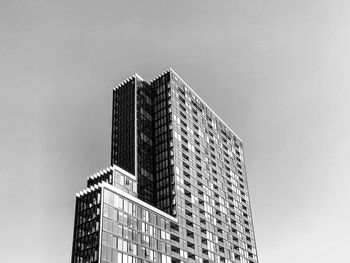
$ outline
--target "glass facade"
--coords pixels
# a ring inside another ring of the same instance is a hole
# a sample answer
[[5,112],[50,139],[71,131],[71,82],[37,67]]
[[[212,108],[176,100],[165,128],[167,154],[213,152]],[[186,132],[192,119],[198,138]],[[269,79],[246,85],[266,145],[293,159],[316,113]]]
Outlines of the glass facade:
[[136,96],[137,104],[137,162],[138,194],[140,199],[148,203],[153,204],[155,199],[154,192],[154,177],[153,179],[154,168],[153,151],[154,153],[153,128],[153,94],[149,84],[141,79],[140,77],[136,77],[136,86],[137,92]]
[[135,103],[135,77],[131,77],[121,85],[118,85],[113,91],[113,103],[112,126],[112,136],[111,159],[111,164],[118,166],[130,173],[135,175]]
[[82,192],[79,194],[77,194],[76,201],[75,217],[74,226],[73,240],[72,257],[72,263],[81,263],[90,262],[92,263],[99,262],[99,252],[98,254],[100,244],[99,240],[100,234],[101,200],[101,188],[97,186],[91,188],[91,190]]
[[116,193],[110,189],[104,189],[103,215],[102,220],[102,247],[101,262],[171,262],[178,259],[170,254],[173,248],[170,236],[173,235],[171,231],[170,224],[172,220],[153,209],[148,208],[140,202],[131,201],[127,196]]
[[170,76],[169,72],[167,72],[151,82],[151,86],[155,93],[154,102],[154,132],[155,136],[154,138],[155,150],[154,154],[155,164],[154,179],[156,184],[155,189],[156,195],[155,206],[171,215],[176,216],[175,185],[174,175],[173,132],[172,125],[171,106],[172,108],[171,99]]
[[72,262],[167,262],[197,262],[254,263],[258,262],[247,181],[242,141],[221,119],[171,68],[148,83],[136,74],[118,86],[113,93],[112,158],[112,166],[88,178],[88,188],[77,195]]

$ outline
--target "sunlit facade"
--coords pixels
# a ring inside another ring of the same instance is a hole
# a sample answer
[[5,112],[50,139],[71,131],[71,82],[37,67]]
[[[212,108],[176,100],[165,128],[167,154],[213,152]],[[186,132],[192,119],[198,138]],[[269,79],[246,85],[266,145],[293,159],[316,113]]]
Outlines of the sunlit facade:
[[159,262],[163,263],[196,262],[204,263],[215,262],[231,263],[235,262],[252,263],[258,262],[245,168],[242,141],[188,85],[171,69],[147,83],[137,73],[118,85],[113,90],[111,166],[89,177],[86,189],[77,194],[73,242],[72,263],[98,262],[105,263],[113,262],[128,263]]

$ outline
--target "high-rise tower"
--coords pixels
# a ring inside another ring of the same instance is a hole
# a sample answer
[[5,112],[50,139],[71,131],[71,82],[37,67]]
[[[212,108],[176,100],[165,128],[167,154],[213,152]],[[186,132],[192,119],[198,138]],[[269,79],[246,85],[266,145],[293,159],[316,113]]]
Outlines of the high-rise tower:
[[87,189],[77,194],[73,246],[72,263],[89,262],[121,262],[125,263],[154,262],[168,263],[173,262],[237,262],[252,263],[258,262],[244,161],[242,141],[219,117],[171,68],[148,83],[136,74],[114,88],[113,95],[111,166],[104,170],[89,177]]

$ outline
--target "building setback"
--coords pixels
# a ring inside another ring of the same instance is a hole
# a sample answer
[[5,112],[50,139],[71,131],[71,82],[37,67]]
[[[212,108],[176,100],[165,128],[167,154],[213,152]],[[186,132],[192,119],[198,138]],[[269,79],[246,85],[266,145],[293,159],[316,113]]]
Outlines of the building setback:
[[114,88],[113,97],[111,166],[89,177],[87,181],[87,188],[76,195],[76,201],[72,256],[72,263],[107,263],[111,262],[126,263],[156,262],[167,263],[194,262],[206,263],[213,262],[231,263],[235,262],[252,263],[258,262],[248,189],[242,141],[225,123],[171,68],[148,83],[136,74]]

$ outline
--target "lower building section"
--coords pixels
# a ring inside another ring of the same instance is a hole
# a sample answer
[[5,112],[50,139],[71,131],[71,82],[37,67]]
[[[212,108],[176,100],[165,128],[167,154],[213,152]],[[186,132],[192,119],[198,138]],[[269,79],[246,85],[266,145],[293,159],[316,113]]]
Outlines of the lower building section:
[[102,263],[113,262],[135,263],[148,262],[159,262],[163,263],[180,262],[179,246],[175,240],[179,240],[178,226],[176,219],[171,217],[167,214],[131,196],[124,193],[113,187],[105,185],[103,192],[102,223],[101,260]]
[[[72,263],[105,263],[109,262],[128,263],[135,263],[158,262],[162,263],[181,262],[179,243],[180,241],[177,219],[162,211],[137,198],[132,190],[137,188],[131,175],[119,167],[114,165],[89,177],[88,182],[89,188],[78,193],[76,199],[76,210],[73,243]],[[97,183],[91,187],[92,181]],[[129,185],[131,186],[129,191],[127,190]]]
[[[72,263],[148,263],[152,262],[167,263],[197,262],[202,263],[214,262],[219,263],[257,263],[256,259],[252,253],[245,252],[247,248],[242,236],[235,228],[235,223],[226,222],[227,226],[221,226],[225,223],[218,220],[213,227],[204,220],[212,215],[205,212],[205,208],[201,209],[202,213],[196,216],[196,206],[203,206],[202,201],[184,196],[184,213],[180,213],[175,217],[139,199],[136,193],[137,187],[136,177],[115,165],[88,177],[88,188],[77,194],[73,244]],[[228,229],[229,225],[236,234],[232,234]],[[219,231],[215,231],[215,227],[220,227]],[[191,204],[192,210],[187,209]],[[178,207],[182,211],[182,204]],[[201,218],[204,212],[205,217]]]

